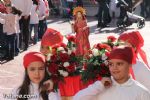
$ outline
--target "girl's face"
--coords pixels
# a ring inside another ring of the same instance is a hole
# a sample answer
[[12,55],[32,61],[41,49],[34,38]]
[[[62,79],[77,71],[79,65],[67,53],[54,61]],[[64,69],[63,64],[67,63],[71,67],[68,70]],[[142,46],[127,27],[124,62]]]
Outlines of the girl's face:
[[9,0],[4,0],[5,4],[10,4],[12,2]]
[[10,7],[6,7],[7,12],[10,13],[12,12],[12,8]]
[[38,84],[44,79],[45,75],[45,68],[44,63],[37,61],[35,62],[33,62],[30,64],[29,65],[27,68],[27,72],[29,76],[29,79],[34,83]]
[[40,52],[45,55],[49,54],[51,52],[49,46],[47,46],[41,45]]
[[77,12],[77,18],[82,18],[82,13],[81,12]]

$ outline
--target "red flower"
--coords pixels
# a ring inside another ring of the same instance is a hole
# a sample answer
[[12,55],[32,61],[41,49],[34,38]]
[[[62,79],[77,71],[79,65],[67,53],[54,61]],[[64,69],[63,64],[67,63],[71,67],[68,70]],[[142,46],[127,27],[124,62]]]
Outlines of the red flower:
[[108,58],[110,54],[110,52],[105,52],[105,54]]
[[107,72],[107,70],[102,69],[100,72],[101,75],[105,75]]
[[75,66],[73,65],[71,65],[67,67],[66,68],[69,73],[71,73],[75,71]]
[[51,62],[56,62],[57,60],[57,55],[52,55],[51,58]]
[[59,80],[57,75],[52,75],[51,78],[54,83],[54,84],[58,84]]
[[56,49],[61,46],[60,45],[60,44],[55,44],[52,48],[52,49]]
[[111,51],[111,47],[110,46],[106,44],[102,44],[98,43],[96,46],[97,49],[100,50],[105,49],[109,51]]
[[102,63],[101,62],[100,67],[105,67],[105,65],[106,64]]
[[73,52],[69,55],[72,57],[76,56],[75,55],[75,52]]
[[69,61],[69,55],[66,53],[62,53],[60,52],[59,56],[61,61],[64,62],[65,62]]
[[60,43],[60,47],[66,48],[68,46],[64,43]]
[[68,35],[67,37],[68,41],[73,42],[75,43],[76,39],[75,36],[71,35]]
[[53,63],[50,63],[49,68],[48,66],[48,71],[52,74],[57,74],[58,70],[58,68],[59,68],[57,64]]
[[113,42],[117,39],[118,38],[116,38],[113,36],[109,36],[107,37],[108,41]]

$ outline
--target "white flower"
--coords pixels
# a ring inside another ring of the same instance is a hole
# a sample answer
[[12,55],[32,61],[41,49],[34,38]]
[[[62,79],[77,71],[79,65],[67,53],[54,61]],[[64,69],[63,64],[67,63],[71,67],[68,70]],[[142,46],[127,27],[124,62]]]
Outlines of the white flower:
[[69,62],[64,62],[63,66],[66,67],[68,67],[70,65]]
[[98,56],[99,54],[98,49],[95,49],[95,47],[92,51],[92,53],[94,56]]
[[74,47],[72,47],[72,51],[76,51],[76,48]]
[[105,54],[104,52],[102,55],[102,60],[106,60],[108,58]]
[[58,47],[57,50],[60,51],[64,51],[66,50],[62,47]]
[[90,54],[89,57],[92,57],[94,55]]
[[63,72],[63,70],[58,70],[61,75]]
[[64,71],[62,75],[65,77],[66,77],[70,74],[66,71]]
[[65,77],[66,77],[70,74],[67,72],[62,70],[58,70],[60,74],[61,75]]
[[50,61],[51,59],[52,54],[50,52],[47,56],[47,61]]
[[109,64],[108,60],[105,60],[104,62],[106,66]]
[[68,53],[65,51],[60,51],[63,53]]
[[71,55],[72,51],[70,50],[68,50],[68,55]]

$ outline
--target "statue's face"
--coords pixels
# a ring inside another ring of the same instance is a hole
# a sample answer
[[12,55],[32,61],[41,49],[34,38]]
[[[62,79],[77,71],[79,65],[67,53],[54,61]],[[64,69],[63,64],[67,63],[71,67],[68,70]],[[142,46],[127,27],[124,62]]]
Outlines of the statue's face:
[[77,12],[77,16],[78,18],[82,18],[82,13],[81,12]]

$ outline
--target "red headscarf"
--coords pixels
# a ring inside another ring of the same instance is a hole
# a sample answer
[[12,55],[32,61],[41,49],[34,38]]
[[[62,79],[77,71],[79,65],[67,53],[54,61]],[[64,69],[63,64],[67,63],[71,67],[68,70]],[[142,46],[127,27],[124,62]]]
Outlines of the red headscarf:
[[63,37],[60,32],[57,31],[53,29],[49,28],[48,28],[43,36],[41,41],[41,45],[50,46],[52,47],[53,46],[57,44],[58,44],[62,43],[63,39]]
[[114,59],[120,59],[125,61],[129,63],[129,64],[133,64],[135,61],[135,55],[134,51],[132,47],[125,47],[119,48],[121,47],[117,48],[116,48],[111,51],[109,56],[109,60]]
[[45,57],[44,55],[39,52],[30,52],[28,53],[24,56],[23,61],[24,68],[27,68],[28,67],[30,63],[38,61],[44,63],[46,62]]
[[141,57],[145,64],[149,67],[149,66],[145,52],[140,48],[144,45],[144,40],[140,33],[138,32],[140,31],[131,31],[133,32],[125,33],[121,34],[119,38],[117,39],[121,40],[126,41],[131,44],[131,45],[136,47],[136,54],[139,53]]

